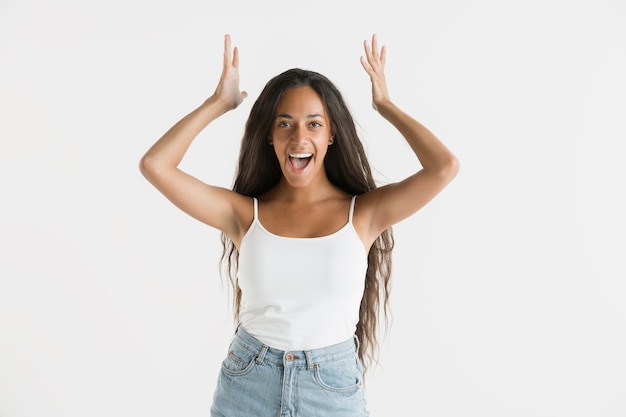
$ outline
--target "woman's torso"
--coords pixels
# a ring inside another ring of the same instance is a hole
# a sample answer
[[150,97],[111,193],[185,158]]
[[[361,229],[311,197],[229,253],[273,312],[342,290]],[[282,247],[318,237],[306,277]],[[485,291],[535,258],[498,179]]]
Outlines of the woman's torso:
[[[319,348],[342,342],[354,334],[359,318],[359,308],[364,289],[365,275],[367,268],[367,252],[353,225],[353,216],[356,197],[352,197],[343,224],[339,227],[335,217],[329,216],[325,219],[320,213],[312,213],[312,217],[292,218],[282,224],[299,221],[304,227],[300,234],[292,224],[290,234],[310,237],[290,237],[281,235],[268,230],[261,221],[265,207],[254,198],[254,218],[240,245],[238,279],[242,294],[240,317],[242,326],[252,335],[272,347],[285,350],[299,350]],[[272,225],[280,224],[279,213],[273,212],[267,217]],[[320,235],[324,230],[324,224],[334,225],[335,230],[327,234]]]

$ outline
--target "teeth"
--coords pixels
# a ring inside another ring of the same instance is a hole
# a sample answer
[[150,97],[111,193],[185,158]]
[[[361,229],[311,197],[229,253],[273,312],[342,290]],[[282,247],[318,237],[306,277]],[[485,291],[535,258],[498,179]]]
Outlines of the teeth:
[[312,153],[292,153],[294,154],[289,154],[290,157],[295,158],[303,159],[304,158],[308,158],[312,156]]

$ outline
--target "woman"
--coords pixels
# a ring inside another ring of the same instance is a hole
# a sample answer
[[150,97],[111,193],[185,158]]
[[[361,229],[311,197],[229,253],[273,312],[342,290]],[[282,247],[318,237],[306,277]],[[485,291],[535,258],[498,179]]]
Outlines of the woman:
[[338,89],[324,75],[295,68],[271,78],[252,107],[245,129],[235,183],[232,190],[208,185],[177,168],[195,137],[212,121],[241,104],[248,94],[239,88],[239,52],[226,34],[222,74],[214,94],[175,125],[147,151],[140,164],[141,172],[154,186],[183,211],[222,232],[226,266],[235,290],[235,315],[238,326],[220,373],[211,411],[211,416],[331,415],[335,417],[368,415],[361,382],[364,368],[375,355],[379,306],[387,307],[393,240],[390,227],[418,211],[441,191],[458,173],[458,159],[425,127],[396,106],[389,97],[384,72],[386,47],[379,49],[376,36],[364,44],[365,55],[360,61],[371,81],[373,107],[403,135],[421,163],[415,174],[397,183],[376,187],[351,115]]

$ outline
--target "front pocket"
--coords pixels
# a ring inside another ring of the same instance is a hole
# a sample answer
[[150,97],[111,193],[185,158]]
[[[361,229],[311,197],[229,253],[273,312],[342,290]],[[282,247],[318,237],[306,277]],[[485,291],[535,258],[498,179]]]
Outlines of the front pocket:
[[233,342],[230,347],[230,349],[226,357],[222,363],[222,370],[227,374],[233,376],[238,376],[245,375],[253,369],[256,364],[256,360],[257,354],[256,354]]
[[353,356],[340,361],[318,365],[315,370],[315,381],[323,389],[335,392],[346,392],[353,391],[361,386],[361,382],[362,374],[357,362]]

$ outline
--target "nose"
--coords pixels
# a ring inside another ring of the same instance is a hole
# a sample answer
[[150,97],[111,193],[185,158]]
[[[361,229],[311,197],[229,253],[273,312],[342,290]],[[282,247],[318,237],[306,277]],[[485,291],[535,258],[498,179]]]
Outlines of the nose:
[[307,138],[311,136],[309,134],[307,131],[305,126],[302,126],[298,124],[296,124],[293,129],[291,139],[292,142],[298,142]]

